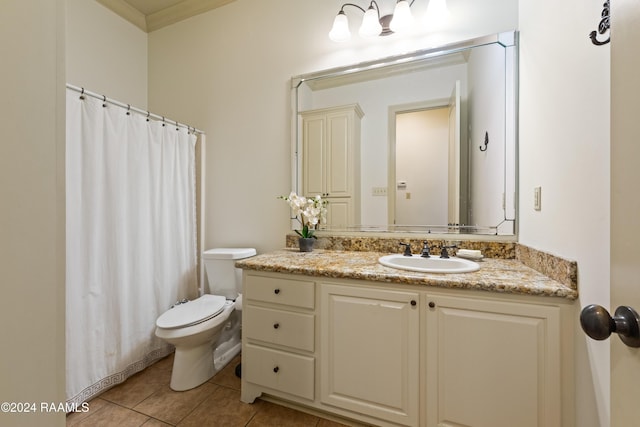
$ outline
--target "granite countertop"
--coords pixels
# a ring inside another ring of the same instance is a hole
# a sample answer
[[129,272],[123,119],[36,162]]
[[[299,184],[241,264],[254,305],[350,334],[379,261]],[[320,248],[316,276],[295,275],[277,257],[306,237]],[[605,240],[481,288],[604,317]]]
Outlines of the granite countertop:
[[456,289],[469,289],[505,293],[557,297],[573,300],[577,298],[577,290],[558,282],[515,260],[487,258],[479,262],[480,270],[472,273],[450,274],[425,273],[400,270],[383,266],[377,262],[378,258],[389,253],[321,250],[304,253],[295,248],[290,248],[263,254],[236,262],[236,267],[244,269],[271,272],[299,274],[320,277],[368,280],[368,281],[428,286]]

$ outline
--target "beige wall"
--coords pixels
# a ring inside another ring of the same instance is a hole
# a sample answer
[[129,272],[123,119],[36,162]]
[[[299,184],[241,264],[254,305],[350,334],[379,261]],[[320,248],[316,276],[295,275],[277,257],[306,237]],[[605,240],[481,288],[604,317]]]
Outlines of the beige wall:
[[[521,243],[578,261],[580,295],[575,314],[577,427],[605,427],[609,425],[609,341],[592,341],[582,333],[578,320],[578,312],[581,307],[594,303],[609,307],[609,194],[610,172],[609,168],[610,126],[609,119],[610,65],[609,45],[599,47],[592,45],[588,37],[590,31],[596,30],[602,8],[602,1],[565,0],[561,2],[550,0],[520,0],[521,57],[520,112],[520,230],[519,239]],[[542,186],[542,211],[533,210],[533,189]]]
[[33,402],[37,404],[37,413],[0,413],[0,426],[64,426],[64,413],[40,413],[40,402],[64,402],[64,342],[64,113],[64,0],[3,0],[0,4],[0,55],[3,61],[0,83],[0,123],[2,130],[0,150],[0,267],[2,286],[0,301],[0,322],[3,328],[0,361],[0,402]]
[[147,109],[147,34],[93,0],[66,0],[67,7],[66,70],[66,82],[106,96],[142,109]]
[[[424,48],[444,39],[459,39],[516,28],[517,24],[517,2],[510,0],[488,0],[482,5],[470,0],[458,1],[452,8],[454,32],[433,34],[426,32],[407,38],[389,37],[372,44],[355,37],[352,42],[338,45],[330,41],[327,34],[342,2],[336,0],[317,2],[293,0],[239,0],[221,8],[149,34],[149,107],[192,124],[207,132],[206,246],[242,245],[254,246],[263,251],[282,247],[289,226],[287,205],[275,198],[291,190],[291,104],[289,86],[291,76],[322,69],[367,60],[411,49]],[[426,8],[426,2],[416,2],[415,10],[421,14]]]
[[[575,307],[589,303],[608,304],[608,148],[609,144],[608,99],[609,88],[608,47],[592,47],[587,36],[597,25],[602,6],[600,1],[568,0],[559,4],[550,0],[490,1],[451,1],[452,22],[445,32],[431,34],[427,31],[412,37],[363,42],[356,37],[346,44],[333,44],[326,35],[342,1],[304,2],[296,0],[239,1],[156,32],[149,35],[149,105],[205,130],[208,136],[206,246],[249,245],[264,251],[284,246],[283,236],[288,230],[287,207],[274,198],[290,189],[290,103],[288,85],[291,76],[427,46],[441,40],[459,39],[518,27],[522,31],[520,115],[520,242],[579,262],[581,300]],[[608,426],[609,387],[608,344],[587,340],[576,325],[576,361],[578,426]],[[533,186],[543,186],[543,211],[532,211]]]

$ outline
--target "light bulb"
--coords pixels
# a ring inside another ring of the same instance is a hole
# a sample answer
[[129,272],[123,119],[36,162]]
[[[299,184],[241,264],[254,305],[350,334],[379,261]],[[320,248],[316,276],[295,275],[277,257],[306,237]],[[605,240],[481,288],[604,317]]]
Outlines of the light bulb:
[[394,12],[393,17],[390,23],[390,28],[393,32],[397,33],[404,32],[410,29],[413,22],[413,17],[410,8],[410,6],[407,0],[399,0],[396,5]]
[[332,28],[329,34],[329,38],[333,41],[338,42],[342,42],[350,39],[351,35],[349,28],[348,20],[344,12],[341,10],[336,17]]
[[446,0],[429,0],[425,17],[426,24],[432,27],[441,27],[448,22],[450,15],[447,5]]
[[382,31],[382,27],[379,21],[378,14],[377,10],[371,5],[364,15],[363,19],[362,24],[359,30],[359,34],[363,37],[372,37],[379,36]]

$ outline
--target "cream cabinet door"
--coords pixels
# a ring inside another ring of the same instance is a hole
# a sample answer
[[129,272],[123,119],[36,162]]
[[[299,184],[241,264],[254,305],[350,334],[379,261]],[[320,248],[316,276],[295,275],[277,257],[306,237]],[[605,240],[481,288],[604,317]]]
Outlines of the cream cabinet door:
[[320,195],[329,201],[327,220],[325,226],[341,228],[359,223],[360,216],[360,123],[363,113],[357,104],[302,112],[302,195],[309,197]]
[[302,159],[303,177],[303,195],[307,196],[326,195],[326,115],[322,114],[317,114],[304,117],[303,124],[303,155]]
[[427,427],[457,427],[462,426],[485,427],[561,427],[560,322],[560,307],[434,295],[428,295],[426,329],[427,370],[426,375]]
[[327,224],[329,224],[335,228],[343,228],[352,225],[349,218],[352,218],[352,204],[353,202],[351,198],[328,198],[327,210]]
[[316,110],[301,113],[303,125],[302,130],[302,166],[303,170],[302,177],[303,196],[314,196],[319,194],[326,197],[353,197],[355,192],[356,178],[355,174],[359,172],[360,119],[364,113],[356,104],[349,106]]
[[350,175],[353,173],[354,155],[354,138],[353,131],[355,115],[352,111],[340,111],[327,115],[327,120],[326,185],[326,192],[329,197],[351,197],[353,194],[353,177]]
[[321,363],[320,390],[322,404],[346,409],[403,425],[413,426],[418,424],[419,406],[419,293],[355,287],[335,284],[321,283]]

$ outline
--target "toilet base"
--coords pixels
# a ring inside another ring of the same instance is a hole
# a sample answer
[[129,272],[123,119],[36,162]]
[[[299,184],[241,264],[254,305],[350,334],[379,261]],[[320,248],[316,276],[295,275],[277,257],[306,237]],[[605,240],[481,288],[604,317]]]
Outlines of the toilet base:
[[199,346],[186,348],[182,347],[176,347],[170,384],[170,388],[175,391],[185,391],[197,387],[212,378],[215,373],[212,344],[209,342]]
[[207,341],[199,345],[176,345],[170,385],[171,389],[175,391],[184,391],[197,387],[210,379],[241,352],[241,314],[235,310],[230,313],[226,322],[213,341]]

